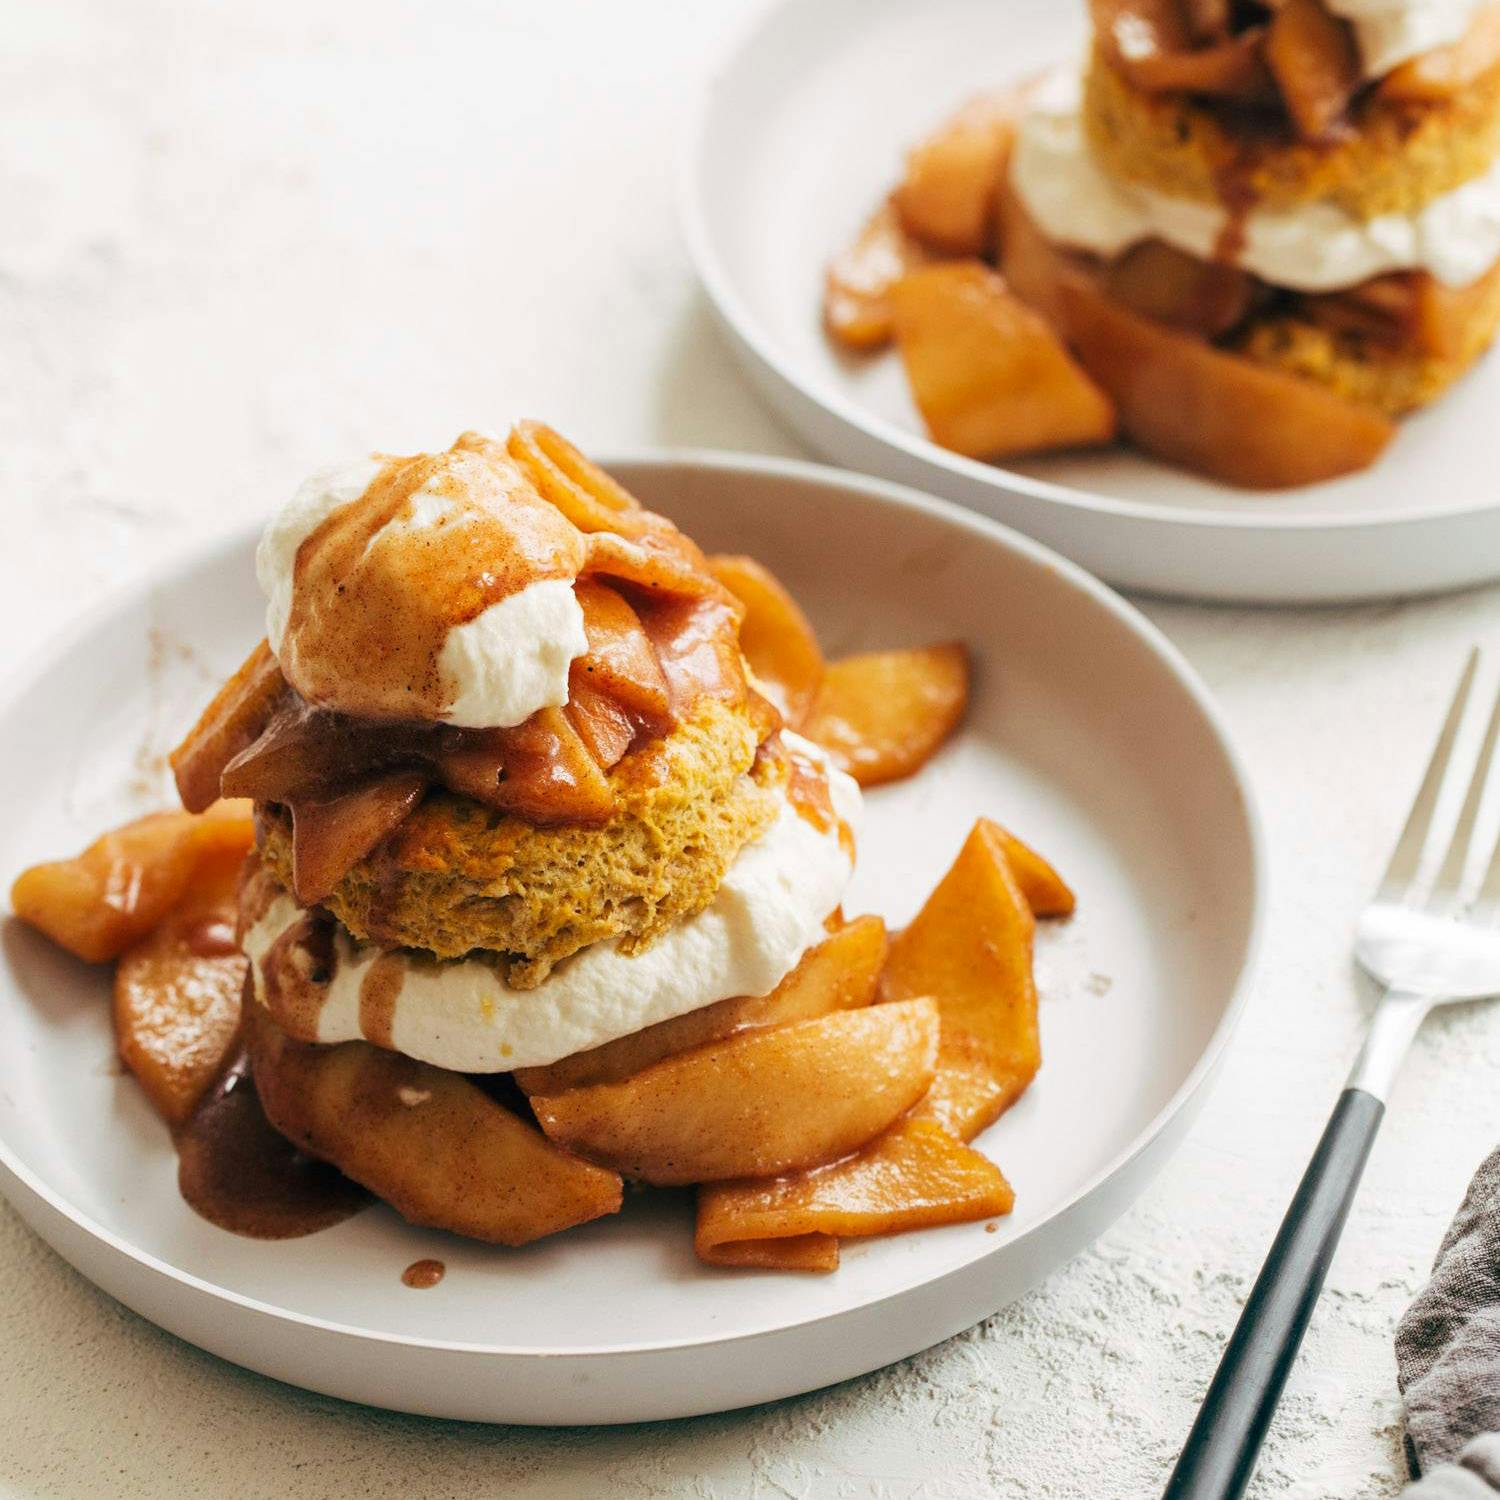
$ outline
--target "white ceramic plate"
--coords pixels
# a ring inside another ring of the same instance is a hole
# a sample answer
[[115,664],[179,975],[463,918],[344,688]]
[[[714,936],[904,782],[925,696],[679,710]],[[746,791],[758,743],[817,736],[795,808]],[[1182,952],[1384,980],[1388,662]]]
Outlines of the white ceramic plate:
[[1015,526],[1121,586],[1208,598],[1277,601],[1348,599],[1455,587],[1500,575],[1500,498],[1492,478],[1500,465],[1500,356],[1486,360],[1432,409],[1407,421],[1381,461],[1366,473],[1302,490],[1269,495],[1232,490],[1123,450],[1050,458],[999,468],[956,457],[926,440],[895,356],[842,357],[821,333],[822,269],[898,177],[904,150],[971,94],[1081,54],[1085,0],[780,0],[760,14],[711,78],[690,148],[684,191],[685,227],[700,273],[733,347],[761,392],[813,447],[834,461],[942,494]]
[[[851,909],[907,920],[980,813],[1000,818],[1053,857],[1080,893],[1079,918],[1044,932],[1039,950],[1045,1067],[1029,1094],[981,1140],[1017,1187],[1018,1209],[991,1233],[980,1223],[847,1246],[841,1270],[827,1278],[702,1269],[691,1254],[689,1201],[664,1194],[632,1201],[624,1215],[515,1253],[409,1227],[382,1207],[308,1239],[269,1243],[239,1239],[200,1220],[179,1200],[168,1134],[114,1062],[105,975],[75,963],[11,919],[4,924],[0,995],[0,1185],[36,1230],[102,1288],[170,1331],[236,1362],[315,1390],[378,1405],[458,1418],[540,1423],[597,1423],[679,1416],[785,1396],[864,1372],[936,1342],[995,1310],[1087,1244],[1126,1207],[1184,1132],[1236,1018],[1261,907],[1259,839],[1242,771],[1199,684],[1172,648],[1129,607],[1070,565],[988,521],[889,486],[792,463],[711,456],[610,464],[616,475],[713,549],[756,553],[795,589],[831,651],[956,637],[971,643],[979,668],[974,708],[960,736],[914,781],[873,794]],[[0,705],[0,779],[19,790],[0,829],[0,876],[81,845],[122,814],[167,798],[160,757],[263,628],[248,536],[244,535],[106,608],[46,655]],[[401,1269],[427,1255],[447,1262],[447,1279],[430,1291],[403,1287]]]

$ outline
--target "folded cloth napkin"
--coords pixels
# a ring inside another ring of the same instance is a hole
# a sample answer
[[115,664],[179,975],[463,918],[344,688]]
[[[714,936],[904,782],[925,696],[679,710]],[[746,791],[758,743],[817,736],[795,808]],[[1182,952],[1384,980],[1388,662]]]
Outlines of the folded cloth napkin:
[[1414,1471],[1426,1476],[1405,1493],[1410,1500],[1492,1500],[1500,1494],[1500,1151],[1499,1147],[1482,1164],[1438,1251],[1431,1280],[1399,1322],[1395,1344],[1399,1385],[1406,1403],[1408,1448]]
[[1403,1492],[1402,1500],[1493,1500],[1500,1491],[1500,1433],[1492,1432],[1473,1440],[1462,1449],[1454,1462],[1440,1464]]

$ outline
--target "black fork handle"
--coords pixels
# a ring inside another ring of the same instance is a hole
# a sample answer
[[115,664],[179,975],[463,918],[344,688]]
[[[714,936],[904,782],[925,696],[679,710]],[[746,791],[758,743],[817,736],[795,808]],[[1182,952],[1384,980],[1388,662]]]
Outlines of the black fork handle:
[[1386,1107],[1374,1094],[1352,1086],[1342,1093],[1248,1299],[1164,1493],[1164,1500],[1238,1500],[1244,1491],[1320,1292]]

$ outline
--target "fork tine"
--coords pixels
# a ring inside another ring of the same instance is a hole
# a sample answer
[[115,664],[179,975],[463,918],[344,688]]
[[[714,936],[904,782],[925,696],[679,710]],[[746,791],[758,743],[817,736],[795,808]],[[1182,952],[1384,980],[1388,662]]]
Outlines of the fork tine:
[[1434,883],[1432,896],[1438,900],[1452,902],[1459,896],[1484,793],[1487,786],[1497,741],[1500,737],[1500,697],[1498,695],[1487,725],[1483,742],[1445,858]]
[[1474,920],[1482,922],[1491,921],[1500,914],[1500,839],[1497,839],[1496,846],[1475,902],[1472,915]]
[[1377,900],[1396,901],[1403,897],[1417,874],[1440,792],[1463,717],[1479,658],[1478,647],[1473,647],[1470,652],[1447,716],[1422,782],[1379,887]]

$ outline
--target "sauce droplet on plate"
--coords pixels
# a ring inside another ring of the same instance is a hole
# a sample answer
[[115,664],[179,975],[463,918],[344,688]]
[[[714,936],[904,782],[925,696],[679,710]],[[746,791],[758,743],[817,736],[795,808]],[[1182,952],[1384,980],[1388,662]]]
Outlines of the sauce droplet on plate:
[[402,1272],[401,1280],[408,1288],[425,1289],[435,1286],[444,1278],[446,1267],[442,1261],[434,1259],[422,1259],[412,1263]]

